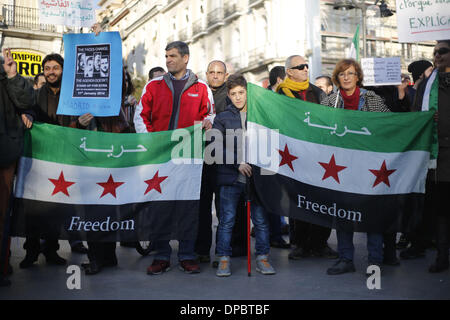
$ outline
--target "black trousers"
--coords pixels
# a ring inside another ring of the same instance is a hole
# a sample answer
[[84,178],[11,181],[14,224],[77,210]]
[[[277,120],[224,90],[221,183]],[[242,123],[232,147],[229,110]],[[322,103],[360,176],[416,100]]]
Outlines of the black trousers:
[[117,259],[115,251],[116,247],[116,242],[88,242],[88,257],[90,262],[95,261],[100,265],[111,264],[117,264]]
[[450,211],[447,206],[449,201],[447,199],[450,193],[450,182],[437,182],[432,190],[432,195],[433,209],[436,214],[434,228],[436,236],[437,252],[437,259],[436,259],[438,263],[449,263],[450,231]]
[[[41,251],[40,238],[35,236],[27,236],[23,247],[27,252],[27,254],[33,254],[31,255],[37,254]],[[57,238],[53,238],[47,237],[45,239],[45,245],[42,249],[44,254],[52,252],[56,252],[59,248],[60,247]]]
[[297,247],[306,250],[319,250],[323,248],[327,245],[327,241],[331,233],[331,229],[299,220],[290,218],[289,222],[290,242]]

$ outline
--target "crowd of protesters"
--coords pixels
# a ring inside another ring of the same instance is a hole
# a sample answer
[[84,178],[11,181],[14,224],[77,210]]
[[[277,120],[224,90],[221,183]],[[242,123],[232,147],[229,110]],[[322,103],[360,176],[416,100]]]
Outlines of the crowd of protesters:
[[[188,127],[200,120],[206,133],[212,128],[217,129],[225,138],[229,129],[240,130],[244,136],[247,126],[247,80],[240,74],[228,74],[226,61],[213,60],[208,64],[204,82],[188,67],[190,53],[188,45],[180,40],[167,45],[165,52],[167,72],[161,67],[153,67],[149,73],[149,79],[138,102],[133,96],[134,87],[129,73],[123,69],[122,106],[117,117],[95,117],[89,113],[78,116],[56,115],[65,60],[58,54],[48,54],[42,62],[43,73],[35,77],[33,86],[17,73],[17,67],[9,50],[3,49],[3,60],[0,66],[0,177],[0,239],[3,245],[0,266],[0,287],[11,284],[7,277],[13,271],[9,263],[8,234],[4,222],[9,215],[13,181],[18,161],[22,151],[24,131],[32,127],[34,121],[74,128],[118,133],[162,131]],[[409,75],[403,74],[400,86],[363,87],[363,72],[359,63],[351,59],[345,59],[338,62],[332,75],[322,75],[311,82],[308,63],[303,56],[293,55],[287,58],[284,66],[275,66],[269,73],[269,90],[288,97],[336,108],[374,112],[404,112],[421,111],[423,99],[430,99],[431,87],[436,88],[432,95],[437,101],[437,111],[434,117],[438,130],[439,153],[436,168],[429,170],[426,186],[425,205],[422,221],[412,233],[402,234],[397,244],[397,234],[367,233],[368,265],[400,265],[396,250],[401,249],[400,258],[411,259],[423,257],[427,248],[434,246],[438,249],[435,263],[428,268],[430,273],[441,272],[449,268],[450,215],[445,205],[445,197],[450,187],[450,40],[443,40],[436,43],[431,62],[424,60],[413,62],[407,67],[413,78],[413,86]],[[353,233],[337,230],[337,253],[327,245],[332,229],[289,218],[289,243],[282,237],[285,219],[275,212],[268,212],[260,205],[252,187],[252,179],[255,169],[238,156],[239,142],[238,138],[233,150],[224,149],[223,155],[230,151],[235,162],[217,165],[203,164],[197,239],[179,241],[178,257],[180,269],[186,273],[199,273],[201,264],[211,263],[213,204],[218,220],[213,267],[217,268],[216,275],[222,277],[231,276],[231,257],[244,256],[247,249],[245,206],[245,197],[253,197],[251,216],[254,227],[256,262],[256,271],[269,275],[277,273],[269,260],[270,247],[291,249],[288,259],[299,260],[312,256],[335,260],[326,273],[333,275],[355,271]],[[98,274],[103,268],[117,265],[116,242],[101,243],[89,241],[87,250],[80,241],[70,241],[73,252],[87,253],[89,262],[81,264],[87,275]],[[28,234],[25,244],[26,254],[19,268],[29,268],[37,261],[39,254],[43,253],[48,264],[65,265],[67,261],[57,254],[59,246],[57,237],[41,239],[39,234]],[[147,274],[156,275],[170,270],[171,247],[168,240],[156,240],[153,245],[156,251],[153,262],[147,269]]]

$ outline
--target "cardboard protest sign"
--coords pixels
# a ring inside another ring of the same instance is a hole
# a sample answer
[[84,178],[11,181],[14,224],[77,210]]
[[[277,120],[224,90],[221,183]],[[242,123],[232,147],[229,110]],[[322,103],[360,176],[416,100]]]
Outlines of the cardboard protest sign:
[[66,34],[63,38],[65,49],[65,61],[60,98],[58,107],[57,114],[72,115],[81,115],[89,112],[95,116],[117,116],[120,112],[122,88],[122,65],[121,40],[118,32],[101,32],[98,37],[93,34]]
[[397,10],[397,21],[399,42],[411,42],[448,39],[450,32],[450,1],[446,0],[425,0],[421,1],[413,0],[396,0]]
[[388,58],[365,58],[361,59],[361,66],[363,70],[364,76],[364,86],[374,86],[393,85],[397,85],[401,84],[401,62],[400,57],[390,57]]

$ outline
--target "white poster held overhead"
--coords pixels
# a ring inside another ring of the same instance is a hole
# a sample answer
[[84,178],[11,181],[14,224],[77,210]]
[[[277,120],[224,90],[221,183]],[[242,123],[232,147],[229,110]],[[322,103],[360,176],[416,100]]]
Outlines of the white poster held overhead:
[[423,0],[419,1],[415,0],[396,0],[398,36],[399,42],[409,43],[413,42],[435,40],[444,40],[449,38],[450,30],[450,0]]
[[363,86],[374,86],[397,85],[401,85],[401,62],[400,57],[390,57],[388,58],[365,58],[361,59],[361,66],[363,70],[364,77]]
[[91,27],[96,22],[95,15],[95,0],[38,0],[40,13],[40,23],[45,24],[63,25],[77,27]]

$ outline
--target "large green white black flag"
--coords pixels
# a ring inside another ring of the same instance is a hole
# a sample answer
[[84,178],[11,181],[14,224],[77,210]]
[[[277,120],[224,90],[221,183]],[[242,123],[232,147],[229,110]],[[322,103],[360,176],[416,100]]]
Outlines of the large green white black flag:
[[157,239],[195,239],[196,235],[202,166],[202,131],[199,125],[184,129],[154,133],[136,134],[119,134],[81,130],[45,124],[34,124],[33,128],[26,134],[24,156],[20,159],[15,194],[13,234],[18,236],[35,235],[43,236],[47,235],[65,239],[79,239],[97,241],[127,241]]
[[250,84],[248,88],[248,152],[249,162],[263,169],[254,177],[257,194],[264,207],[271,212],[296,218],[320,225],[357,231],[405,231],[417,224],[421,218],[427,171],[432,141],[432,112],[390,113],[367,112],[336,109],[282,96]]

